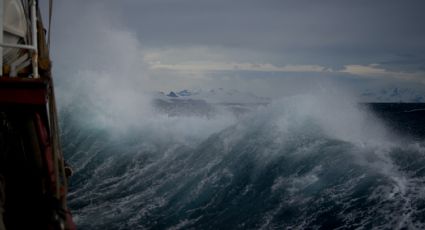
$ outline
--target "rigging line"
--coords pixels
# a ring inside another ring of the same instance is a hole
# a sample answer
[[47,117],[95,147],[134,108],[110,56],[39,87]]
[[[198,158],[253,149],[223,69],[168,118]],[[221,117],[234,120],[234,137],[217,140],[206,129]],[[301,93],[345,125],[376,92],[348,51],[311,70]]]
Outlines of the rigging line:
[[53,0],[49,0],[49,15],[48,30],[48,35],[47,42],[48,48],[50,51],[50,40],[51,28],[52,14],[52,10]]

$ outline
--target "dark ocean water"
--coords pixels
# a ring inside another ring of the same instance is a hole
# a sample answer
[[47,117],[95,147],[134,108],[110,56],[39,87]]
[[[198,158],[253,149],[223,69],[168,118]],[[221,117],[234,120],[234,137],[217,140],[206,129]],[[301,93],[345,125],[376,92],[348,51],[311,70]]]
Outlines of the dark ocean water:
[[74,108],[62,111],[62,141],[66,159],[74,167],[75,173],[70,182],[69,204],[79,229],[357,229],[425,229],[425,104],[362,104],[353,108],[344,106],[331,109],[319,106],[312,109],[308,103],[300,107],[298,102],[282,102],[264,108],[221,126],[215,123],[200,130],[191,131],[195,125],[209,123],[210,118],[204,120],[175,118],[166,126],[147,125],[118,131],[89,121],[82,122],[84,116]]
[[404,136],[408,136],[414,139],[420,140],[424,140],[425,136],[425,103],[373,103],[369,104],[366,104],[385,124],[395,132],[400,134]]

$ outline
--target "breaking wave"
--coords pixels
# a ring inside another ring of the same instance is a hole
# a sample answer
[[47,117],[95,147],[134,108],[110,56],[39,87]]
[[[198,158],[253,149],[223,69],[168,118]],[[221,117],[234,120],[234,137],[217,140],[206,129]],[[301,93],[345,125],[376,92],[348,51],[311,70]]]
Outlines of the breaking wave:
[[69,204],[79,229],[283,229],[287,228],[300,229],[310,228],[315,229],[371,228],[384,229],[425,229],[425,143],[399,137],[388,131],[380,121],[364,108],[343,99],[332,97],[307,95],[287,98],[256,109],[239,119],[225,112],[212,117],[169,116],[153,112],[146,116],[130,119],[118,116],[99,122],[98,113],[85,114],[86,110],[75,105],[61,110],[64,154],[75,171],[70,184]]

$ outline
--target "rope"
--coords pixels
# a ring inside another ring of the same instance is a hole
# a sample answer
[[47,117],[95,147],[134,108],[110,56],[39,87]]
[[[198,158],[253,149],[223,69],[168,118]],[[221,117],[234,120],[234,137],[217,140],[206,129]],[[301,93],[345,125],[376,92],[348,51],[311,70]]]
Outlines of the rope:
[[49,15],[48,30],[48,34],[47,43],[49,50],[50,48],[50,40],[51,28],[52,14],[53,0],[49,0]]

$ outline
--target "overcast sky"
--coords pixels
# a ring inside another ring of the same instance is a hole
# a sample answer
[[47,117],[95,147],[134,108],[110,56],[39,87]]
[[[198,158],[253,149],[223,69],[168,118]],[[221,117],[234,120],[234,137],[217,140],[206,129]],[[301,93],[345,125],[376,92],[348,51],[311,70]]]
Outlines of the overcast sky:
[[106,75],[106,79],[115,77],[147,89],[158,90],[167,90],[187,88],[211,88],[218,87],[257,90],[259,94],[274,96],[278,94],[315,87],[326,81],[359,89],[379,87],[389,85],[403,85],[421,87],[425,86],[425,0],[326,0],[315,1],[299,0],[89,0],[74,0],[70,1],[55,1],[52,34],[52,48],[55,72],[60,76],[59,85],[75,75],[87,78],[84,74],[98,78]]

